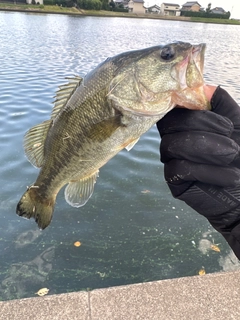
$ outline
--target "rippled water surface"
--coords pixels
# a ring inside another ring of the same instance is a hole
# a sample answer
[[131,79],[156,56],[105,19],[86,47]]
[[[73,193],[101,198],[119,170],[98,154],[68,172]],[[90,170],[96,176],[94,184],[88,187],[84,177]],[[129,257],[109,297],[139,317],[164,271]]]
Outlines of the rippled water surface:
[[[58,196],[52,223],[46,230],[39,231],[34,221],[20,218],[15,214],[16,204],[28,185],[34,182],[38,173],[37,169],[31,166],[24,155],[22,144],[23,136],[27,129],[49,118],[52,106],[53,97],[59,85],[65,83],[65,77],[77,74],[82,76],[106,58],[121,52],[179,40],[195,43],[207,42],[205,70],[205,79],[209,82],[222,85],[240,104],[240,28],[235,26],[136,19],[84,17],[39,14],[7,13],[0,12],[0,106],[0,174],[1,180],[0,191],[0,300],[6,300],[33,296],[41,287],[48,287],[50,294],[186,276],[195,275],[203,266],[208,273],[239,268],[239,264],[226,243],[209,225],[202,217],[182,203],[173,199],[163,179],[163,167],[159,160],[159,137],[155,127],[145,134],[129,153],[124,150],[102,168],[92,197],[86,205],[79,209],[70,207],[64,200],[63,190]],[[208,250],[211,241],[221,248],[221,253]],[[81,247],[74,247],[75,241],[81,241]]]

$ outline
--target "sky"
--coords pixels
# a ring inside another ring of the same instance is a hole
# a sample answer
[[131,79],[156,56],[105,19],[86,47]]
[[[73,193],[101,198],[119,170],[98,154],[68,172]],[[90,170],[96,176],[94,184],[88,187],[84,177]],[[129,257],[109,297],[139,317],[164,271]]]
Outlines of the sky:
[[[207,0],[197,0],[197,1],[203,8],[207,8],[208,4],[211,3],[211,8],[220,7],[221,7],[226,11],[230,11],[231,13],[231,18],[238,19],[240,19],[240,1],[238,0],[211,0],[213,1]],[[169,3],[179,4],[180,6],[191,0],[185,0],[187,1],[182,0],[178,1],[179,0],[173,1],[175,0],[168,0],[164,1],[160,0],[145,0],[145,6],[150,6],[155,4],[159,6],[164,2]]]

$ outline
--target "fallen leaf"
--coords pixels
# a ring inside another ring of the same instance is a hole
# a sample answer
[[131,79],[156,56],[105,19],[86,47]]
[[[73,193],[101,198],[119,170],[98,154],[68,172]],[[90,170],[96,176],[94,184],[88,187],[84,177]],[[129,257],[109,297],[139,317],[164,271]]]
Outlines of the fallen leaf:
[[39,292],[34,293],[40,296],[44,296],[44,295],[48,294],[49,290],[48,288],[41,288],[41,289],[37,291]]
[[198,273],[199,273],[200,277],[201,276],[206,274],[206,272],[204,268],[202,269],[200,269]]
[[215,244],[211,244],[210,248],[212,248],[210,249],[216,252],[220,252],[220,248],[216,245]]
[[77,247],[81,246],[81,242],[80,241],[76,241],[74,244],[75,247]]
[[146,194],[146,193],[150,193],[150,190],[144,190],[142,191],[141,192],[141,193]]

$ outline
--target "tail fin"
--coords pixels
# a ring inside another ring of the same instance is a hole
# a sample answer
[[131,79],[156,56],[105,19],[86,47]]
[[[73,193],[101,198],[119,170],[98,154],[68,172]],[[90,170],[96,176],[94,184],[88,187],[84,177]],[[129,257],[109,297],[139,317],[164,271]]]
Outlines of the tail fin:
[[38,225],[39,229],[45,229],[50,223],[52,219],[53,212],[55,203],[55,198],[48,199],[44,199],[40,197],[40,196],[37,192],[37,188],[32,188],[30,187],[23,195],[18,204],[16,209],[16,213],[20,216],[29,219],[33,217]]

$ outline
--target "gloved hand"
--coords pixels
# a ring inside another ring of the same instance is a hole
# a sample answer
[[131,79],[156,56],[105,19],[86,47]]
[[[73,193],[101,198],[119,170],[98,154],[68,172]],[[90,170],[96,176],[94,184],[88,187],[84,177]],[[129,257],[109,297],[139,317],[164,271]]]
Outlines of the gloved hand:
[[184,201],[197,212],[206,217],[213,227],[224,236],[238,258],[240,260],[240,109],[238,105],[224,89],[217,87],[210,100],[212,111],[196,111],[179,108],[174,109],[157,123],[157,127],[162,138],[160,148],[161,160],[164,164],[164,172],[166,181],[174,197]]

